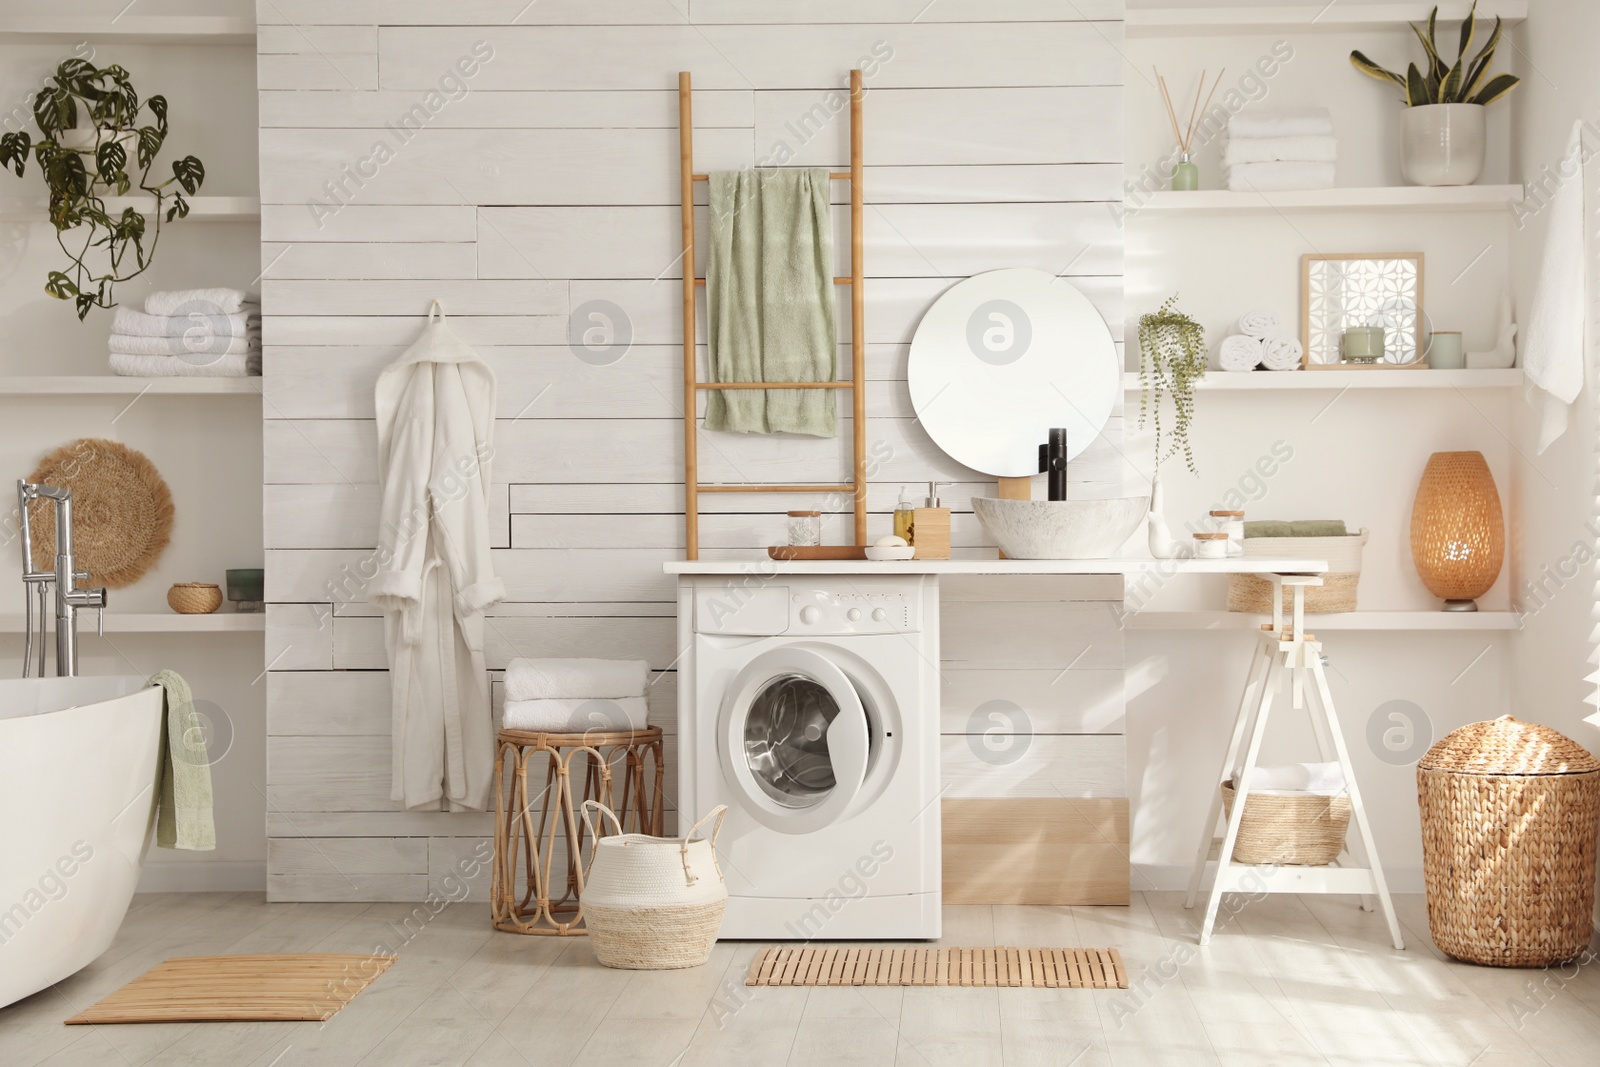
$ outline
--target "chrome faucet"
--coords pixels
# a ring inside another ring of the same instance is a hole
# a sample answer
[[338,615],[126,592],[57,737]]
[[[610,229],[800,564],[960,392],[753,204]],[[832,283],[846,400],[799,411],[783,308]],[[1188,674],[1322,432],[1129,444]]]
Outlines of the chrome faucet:
[[[80,608],[97,609],[97,632],[103,634],[103,611],[107,597],[105,588],[77,588],[78,583],[89,579],[89,572],[77,570],[74,556],[71,489],[31,483],[19,478],[17,488],[26,614],[26,635],[24,651],[23,676],[28,677],[33,671],[36,605],[38,620],[37,672],[43,677],[46,663],[47,601],[50,586],[54,587],[55,598],[56,676],[73,676],[77,674],[77,613]],[[55,509],[56,554],[54,571],[34,570],[29,505],[33,500],[50,499]]]

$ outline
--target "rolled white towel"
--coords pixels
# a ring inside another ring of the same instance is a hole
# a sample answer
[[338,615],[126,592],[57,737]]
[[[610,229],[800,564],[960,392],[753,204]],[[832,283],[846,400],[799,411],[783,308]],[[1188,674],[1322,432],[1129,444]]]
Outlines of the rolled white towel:
[[1244,372],[1253,371],[1263,360],[1263,344],[1261,338],[1244,335],[1233,335],[1224,339],[1220,347],[1220,363],[1223,370],[1231,372]]
[[1304,763],[1275,766],[1257,766],[1247,779],[1251,791],[1306,792],[1322,795],[1338,795],[1346,791],[1346,782],[1339,762]]
[[1287,108],[1271,109],[1247,108],[1229,117],[1228,129],[1231,138],[1266,138],[1333,135],[1334,131],[1331,116],[1327,108]]
[[1264,309],[1255,309],[1240,316],[1238,323],[1240,333],[1259,339],[1274,336],[1282,332],[1281,321],[1274,312]]
[[1288,371],[1301,369],[1303,360],[1304,349],[1298,338],[1280,334],[1263,340],[1263,362],[1269,371]]
[[1263,162],[1242,164],[1227,169],[1228,190],[1250,192],[1274,192],[1327,189],[1335,187],[1335,167],[1334,163],[1311,162]]
[[247,306],[259,306],[259,297],[244,290],[219,287],[153,292],[145,299],[144,310],[147,314],[157,316],[171,316],[183,311],[199,311],[206,314],[233,314],[246,310]]
[[255,330],[240,336],[210,335],[200,334],[185,336],[135,336],[112,333],[108,341],[109,350],[116,354],[178,357],[204,363],[207,356],[242,355],[260,347],[260,334]]
[[259,366],[252,371],[249,356],[242,354],[223,355],[206,364],[197,364],[169,355],[140,355],[112,352],[109,357],[110,369],[114,375],[137,377],[246,377],[260,375]]
[[589,658],[518,658],[510,661],[505,672],[506,698],[508,702],[550,699],[617,699],[644,696],[648,679],[648,662],[643,660],[620,660]]
[[592,730],[640,730],[646,728],[648,712],[646,700],[642,697],[628,697],[617,699],[593,698],[507,700],[503,706],[502,729],[530,731],[577,732]]
[[1337,158],[1337,139],[1331,136],[1296,136],[1260,138],[1230,137],[1223,148],[1223,164],[1229,167],[1251,163],[1285,161],[1318,162],[1334,163]]
[[114,311],[111,333],[120,335],[154,337],[241,336],[260,329],[260,317],[258,312],[242,312],[230,314],[209,314],[196,310],[180,316],[156,316],[119,306]]

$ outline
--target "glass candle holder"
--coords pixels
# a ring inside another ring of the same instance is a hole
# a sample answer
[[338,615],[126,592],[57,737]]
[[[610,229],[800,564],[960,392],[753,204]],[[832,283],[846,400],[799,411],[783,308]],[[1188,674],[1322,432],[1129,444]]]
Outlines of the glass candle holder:
[[1346,329],[1342,337],[1342,353],[1345,359],[1353,363],[1362,364],[1372,364],[1383,358],[1385,351],[1385,328],[1381,326],[1359,326]]
[[1431,341],[1427,351],[1427,361],[1432,369],[1462,369],[1466,366],[1462,334],[1458,331],[1435,331],[1431,336]]
[[797,547],[821,546],[821,512],[813,510],[795,510],[787,512],[788,545]]

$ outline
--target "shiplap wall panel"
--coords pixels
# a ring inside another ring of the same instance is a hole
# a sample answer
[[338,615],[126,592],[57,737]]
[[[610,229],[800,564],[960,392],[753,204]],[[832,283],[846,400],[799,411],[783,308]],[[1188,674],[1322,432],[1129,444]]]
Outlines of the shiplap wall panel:
[[[885,531],[901,484],[920,502],[928,478],[946,482],[957,556],[990,553],[968,502],[993,482],[948,460],[914,422],[905,393],[907,344],[928,305],[961,277],[1002,266],[1031,266],[1063,275],[1084,291],[1122,338],[1122,244],[1111,207],[1121,200],[1121,1],[819,0],[803,6],[741,0],[475,0],[445,11],[435,0],[262,0],[259,11],[267,570],[270,893],[273,899],[422,899],[468,862],[490,828],[486,814],[396,811],[389,794],[388,685],[381,616],[364,599],[378,533],[372,388],[378,373],[414,340],[432,299],[442,300],[454,329],[489,361],[499,379],[491,520],[495,566],[511,594],[485,622],[487,665],[498,672],[516,655],[644,656],[653,666],[652,722],[674,724],[675,593],[660,564],[682,555],[681,398],[676,71],[694,72],[696,170],[800,162],[840,169],[847,160],[848,121],[839,106],[850,67],[866,63],[866,323],[872,532]],[[1124,795],[1119,685],[1122,648],[1106,579],[1052,585],[1068,606],[1001,583],[976,594],[956,583],[945,612],[945,780],[957,796]],[[849,421],[834,440],[700,434],[705,481],[839,481],[848,475]],[[704,556],[741,558],[783,536],[783,509],[824,505],[830,537],[847,536],[846,502],[762,494],[704,499]],[[1115,492],[1124,472],[1120,405],[1104,437],[1072,465],[1074,493]],[[632,343],[623,359],[599,366],[577,345],[590,301],[612,302]],[[999,729],[983,707],[1008,700],[1027,716],[1027,735]],[[434,90],[483,41],[463,93]],[[847,209],[833,215],[839,274],[848,272]],[[849,290],[840,288],[840,340],[850,337]],[[833,203],[847,203],[847,183],[832,183]]]

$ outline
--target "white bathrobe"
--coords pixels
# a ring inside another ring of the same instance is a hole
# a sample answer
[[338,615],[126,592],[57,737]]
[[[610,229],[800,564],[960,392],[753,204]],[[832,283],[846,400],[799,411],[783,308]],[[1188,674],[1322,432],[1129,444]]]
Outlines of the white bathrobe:
[[448,328],[441,314],[405,354],[381,373],[376,388],[381,500],[377,573],[368,590],[371,601],[383,611],[392,690],[392,798],[414,809],[485,810],[489,803],[494,745],[489,683],[483,652],[484,610],[505,598],[504,586],[492,570],[487,508],[495,401],[495,378],[490,368]]

